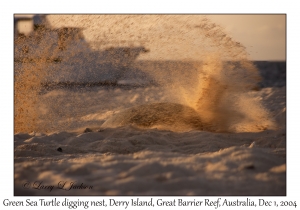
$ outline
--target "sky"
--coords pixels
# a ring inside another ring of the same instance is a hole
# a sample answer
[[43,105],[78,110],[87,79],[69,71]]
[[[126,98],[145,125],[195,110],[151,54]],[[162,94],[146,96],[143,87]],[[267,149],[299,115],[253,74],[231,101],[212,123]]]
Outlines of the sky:
[[235,39],[240,41],[247,49],[248,52],[253,60],[286,60],[286,15],[280,14],[282,15],[209,15],[209,18],[215,22],[223,26]]
[[[197,24],[197,22],[203,15],[178,15],[161,18],[158,16],[149,15],[146,17],[142,17],[143,15],[133,17],[112,15],[100,17],[93,16],[71,15],[60,16],[56,15],[49,15],[48,19],[54,27],[70,26],[81,27],[85,28],[84,35],[89,42],[103,41],[99,37],[106,33],[105,41],[114,42],[118,42],[124,40],[131,43],[138,40],[151,49],[149,54],[143,55],[142,59],[162,59],[171,60],[185,58],[196,60],[200,57],[201,49],[203,46],[203,41],[194,29],[190,29],[183,26],[187,23]],[[213,22],[221,26],[225,32],[238,42],[245,46],[250,60],[286,60],[286,15],[282,14],[254,15],[247,15],[204,15],[208,18]]]

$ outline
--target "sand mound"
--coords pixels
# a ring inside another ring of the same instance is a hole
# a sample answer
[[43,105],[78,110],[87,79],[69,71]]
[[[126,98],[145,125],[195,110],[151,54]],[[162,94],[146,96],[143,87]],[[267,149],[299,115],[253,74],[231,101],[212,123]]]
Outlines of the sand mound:
[[139,128],[157,128],[162,130],[181,131],[200,130],[215,131],[211,126],[202,122],[199,114],[193,108],[179,104],[169,103],[155,103],[151,104],[142,105],[130,108],[120,112],[107,120],[100,126],[104,128],[111,127],[111,128],[132,125]]

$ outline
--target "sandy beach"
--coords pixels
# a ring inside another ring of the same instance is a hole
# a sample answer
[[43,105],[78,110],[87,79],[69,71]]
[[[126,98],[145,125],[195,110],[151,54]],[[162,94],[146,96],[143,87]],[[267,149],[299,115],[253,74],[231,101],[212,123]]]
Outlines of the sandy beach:
[[[260,91],[256,91],[252,93],[259,97],[272,113],[280,126],[277,130],[267,130],[256,133],[251,132],[239,133],[215,133],[203,131],[176,132],[154,129],[140,129],[130,126],[102,129],[100,125],[116,110],[128,106],[134,101],[135,103],[144,101],[158,92],[157,88],[142,88],[126,90],[119,88],[108,89],[98,87],[81,92],[70,90],[53,90],[42,97],[50,97],[65,98],[59,106],[67,105],[68,97],[89,103],[93,95],[94,104],[77,118],[82,121],[71,124],[74,128],[69,130],[64,127],[67,123],[65,119],[55,119],[54,123],[63,130],[51,133],[23,133],[15,134],[14,140],[15,172],[15,195],[286,195],[286,140],[285,103],[286,87],[264,88]],[[107,95],[114,96],[120,103],[115,104],[110,101],[106,102],[109,107],[104,107],[103,103],[97,103],[97,98],[100,102]],[[93,186],[92,189],[70,189],[72,181],[74,185]],[[61,181],[66,183],[62,190],[57,188]],[[47,189],[49,185],[56,186],[51,190]]]

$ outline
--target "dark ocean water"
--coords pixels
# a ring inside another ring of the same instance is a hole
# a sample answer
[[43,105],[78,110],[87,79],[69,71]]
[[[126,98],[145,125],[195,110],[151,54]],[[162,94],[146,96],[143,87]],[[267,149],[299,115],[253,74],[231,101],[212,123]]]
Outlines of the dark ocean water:
[[262,81],[260,84],[261,87],[281,87],[286,86],[286,62],[284,61],[255,61],[254,63],[258,69],[261,75],[263,80]]
[[[201,62],[181,61],[153,61],[137,60],[129,66],[125,68],[124,67],[107,69],[109,67],[102,67],[94,69],[90,75],[87,74],[83,64],[83,68],[72,71],[68,70],[67,74],[62,73],[64,68],[60,69],[60,74],[54,74],[55,81],[51,79],[47,81],[47,85],[50,85],[50,89],[55,88],[73,87],[108,86],[150,86],[168,83],[171,83],[175,80],[181,80],[188,85],[188,82],[194,79],[198,74],[199,66],[202,66]],[[261,80],[258,85],[260,88],[271,87],[281,87],[286,86],[286,61],[253,61],[254,64],[258,70],[261,76]],[[59,63],[56,68],[60,68]],[[107,74],[111,74],[111,76],[107,76]]]
[[[168,80],[171,74],[173,76],[183,77],[194,74],[196,70],[197,66],[201,65],[201,62],[195,62],[173,61],[137,61],[134,65],[133,71],[136,75],[128,73],[129,76],[147,78],[145,77],[151,78],[155,73],[160,72],[161,76],[164,80]],[[269,87],[281,87],[286,86],[286,61],[252,61],[260,73],[262,80],[259,84],[260,88]],[[147,74],[142,72],[149,72]]]

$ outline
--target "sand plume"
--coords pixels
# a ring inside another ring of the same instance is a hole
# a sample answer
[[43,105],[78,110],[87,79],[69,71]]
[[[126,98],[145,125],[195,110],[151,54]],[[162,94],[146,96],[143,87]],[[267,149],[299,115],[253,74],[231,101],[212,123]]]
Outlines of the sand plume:
[[[113,40],[117,37],[125,37],[129,40],[133,38],[141,41],[146,48],[163,59],[168,57],[168,54],[175,54],[184,61],[192,63],[191,65],[180,65],[181,60],[174,64],[170,64],[165,60],[166,65],[158,68],[141,68],[152,80],[154,84],[164,88],[165,98],[157,103],[179,104],[194,109],[199,115],[204,127],[212,125],[219,131],[230,132],[260,131],[266,129],[274,129],[276,126],[267,110],[262,105],[260,100],[252,96],[251,91],[257,89],[260,78],[259,72],[249,59],[245,47],[227,34],[222,27],[212,22],[207,18],[200,15],[174,15],[140,15],[102,16],[85,15],[78,17],[78,23],[95,32],[97,28],[97,21],[104,20],[100,23],[111,24],[116,20],[122,18],[122,24],[118,24],[107,31],[107,25],[102,27],[103,35],[98,30],[98,41],[108,40],[107,33],[112,34]],[[52,104],[55,109],[49,110],[46,119],[55,123],[58,117],[75,121],[80,117],[78,113],[85,109],[71,100],[69,105],[75,108],[64,111],[55,101],[48,100],[47,102],[41,100],[41,82],[46,80],[50,74],[55,76],[56,72],[45,71],[46,66],[49,71],[49,60],[55,59],[60,51],[58,43],[54,44],[46,38],[41,38],[42,34],[37,32],[32,41],[38,43],[38,48],[29,50],[36,59],[29,62],[21,61],[18,73],[15,73],[15,132],[38,130],[45,130],[37,121],[41,119],[41,114],[37,104]],[[81,70],[76,77],[80,78],[85,76],[94,77],[88,73],[94,68],[90,64],[89,54],[82,52],[79,59]],[[171,42],[180,42],[187,43],[183,49],[168,48]],[[65,74],[72,71],[72,66],[65,65],[59,71],[64,80]],[[53,23],[73,18],[73,16],[52,16]],[[75,47],[65,59],[67,61],[77,58],[74,56],[80,48]],[[190,49],[197,47],[197,61],[191,59]],[[127,67],[129,77],[134,78],[136,73]],[[42,28],[44,34],[50,34],[49,30]],[[14,52],[20,54],[20,48]],[[155,21],[156,25],[148,24]],[[160,49],[163,53],[160,56]],[[164,46],[161,42],[165,42]]]

